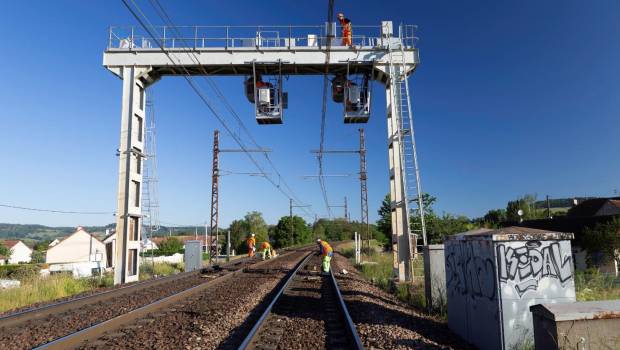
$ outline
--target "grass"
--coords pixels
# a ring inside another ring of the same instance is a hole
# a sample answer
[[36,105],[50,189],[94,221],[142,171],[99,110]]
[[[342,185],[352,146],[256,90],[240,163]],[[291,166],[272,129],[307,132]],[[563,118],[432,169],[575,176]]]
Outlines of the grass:
[[582,301],[607,300],[620,299],[620,279],[613,276],[600,273],[597,269],[590,269],[585,271],[576,271],[575,276],[575,285],[577,300]]
[[0,312],[2,312],[23,307],[37,303],[44,302],[67,297],[92,290],[97,288],[110,286],[114,283],[111,275],[106,275],[102,278],[90,278],[74,279],[71,275],[63,274],[56,274],[45,278],[36,277],[31,279],[23,280],[20,288],[4,290],[0,291]]
[[[400,300],[420,310],[426,310],[423,273],[423,260],[420,258],[414,261],[414,269],[415,277],[413,283],[394,283],[393,274],[393,257],[392,252],[384,252],[381,246],[375,241],[371,241],[371,253],[362,255],[363,263],[356,266],[363,277],[374,285],[388,292],[393,294]],[[349,244],[344,244],[340,246],[341,253],[353,262],[355,253],[353,243]],[[446,313],[441,311],[440,315]]]
[[145,263],[141,265],[140,270],[140,280],[145,280],[150,279],[154,277],[159,277],[166,276],[179,273],[184,271],[184,267],[182,263],[175,264],[162,262],[154,263],[154,267],[151,263]]

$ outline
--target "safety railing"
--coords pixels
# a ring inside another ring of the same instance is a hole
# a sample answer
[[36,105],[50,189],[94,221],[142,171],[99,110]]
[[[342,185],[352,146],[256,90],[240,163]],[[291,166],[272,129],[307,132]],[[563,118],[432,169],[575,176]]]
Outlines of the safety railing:
[[[132,50],[149,49],[162,47],[168,49],[197,49],[220,48],[228,49],[243,48],[275,48],[292,49],[304,47],[325,48],[331,39],[331,46],[336,48],[349,46],[338,26],[332,37],[328,38],[326,26],[154,26],[147,31],[138,26],[115,26],[109,28],[108,49],[123,49]],[[382,48],[387,47],[387,38],[381,35],[381,26],[360,26],[352,26],[351,46],[360,47]],[[416,25],[400,25],[393,37],[399,39],[406,49],[413,49],[416,41],[415,33]]]

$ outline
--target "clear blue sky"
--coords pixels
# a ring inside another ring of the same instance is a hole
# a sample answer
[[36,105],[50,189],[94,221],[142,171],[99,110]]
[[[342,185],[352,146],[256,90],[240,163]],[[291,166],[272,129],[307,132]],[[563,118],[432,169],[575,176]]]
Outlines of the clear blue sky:
[[[424,190],[439,198],[435,210],[480,217],[490,208],[505,207],[506,201],[528,192],[555,197],[579,195],[612,195],[618,184],[620,118],[620,44],[619,3],[615,1],[408,1],[401,1],[336,1],[337,10],[343,10],[354,24],[376,25],[385,19],[419,25],[421,65],[411,79],[415,120]],[[119,141],[121,81],[102,67],[102,55],[107,39],[107,25],[137,24],[120,1],[19,1],[7,2],[0,13],[3,53],[0,57],[0,203],[65,210],[115,211],[118,163],[115,153]],[[166,78],[154,85],[157,105],[161,220],[182,224],[204,223],[209,211],[212,131],[219,125],[181,78]],[[243,98],[240,78],[216,79],[223,91],[262,145],[273,149],[273,160],[301,199],[322,216],[326,213],[316,180],[304,180],[300,176],[317,173],[317,163],[308,150],[318,148],[322,79],[293,77],[285,83],[291,99],[284,126],[259,126],[254,122],[252,106]],[[191,25],[320,24],[326,19],[326,1],[162,1],[175,23]],[[222,178],[221,222],[224,226],[252,209],[262,211],[270,224],[288,213],[288,200],[261,178],[228,176]],[[370,212],[372,221],[388,187],[384,96],[376,84],[372,120],[367,124]],[[0,222],[75,226],[114,222],[112,216],[43,214],[0,208]],[[343,125],[339,106],[330,102],[326,138],[327,148],[351,148],[357,145],[357,125]],[[359,182],[356,177],[326,181],[331,203],[340,205],[345,194],[350,199],[352,218],[359,218]],[[357,173],[359,161],[353,156],[333,156],[326,159],[326,173]],[[242,155],[224,154],[221,168],[236,171],[254,171],[253,165]],[[146,0],[137,0],[154,22],[159,22]],[[231,138],[222,136],[223,146],[235,146]]]

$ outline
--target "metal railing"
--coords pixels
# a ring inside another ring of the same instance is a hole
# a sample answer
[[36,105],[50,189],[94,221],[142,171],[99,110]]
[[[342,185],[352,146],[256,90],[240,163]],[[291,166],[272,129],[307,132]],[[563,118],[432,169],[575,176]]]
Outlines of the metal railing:
[[[312,47],[321,48],[327,45],[330,39],[332,47],[344,47],[344,40],[338,27],[334,36],[328,39],[325,26],[290,26],[156,26],[151,28],[152,35],[139,26],[114,26],[109,28],[108,49],[123,49],[132,50],[149,49],[162,47],[168,49],[197,49],[220,48],[228,49],[245,48],[274,48],[293,49],[303,47]],[[352,26],[352,45],[356,47],[386,48],[388,38],[381,36],[381,26],[360,26]],[[401,40],[406,49],[413,49],[417,39],[415,35],[416,25],[399,25],[399,33],[394,33],[392,40]]]

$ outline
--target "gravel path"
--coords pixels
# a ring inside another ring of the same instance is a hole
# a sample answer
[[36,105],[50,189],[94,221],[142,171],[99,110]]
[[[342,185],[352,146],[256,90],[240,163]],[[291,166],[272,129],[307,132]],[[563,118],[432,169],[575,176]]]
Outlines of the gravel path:
[[[361,277],[348,259],[340,254],[335,254],[332,264],[332,269],[335,273],[342,293],[353,321],[357,327],[358,333],[366,349],[473,349],[448,329],[447,324],[430,316],[425,315],[411,308],[392,295],[369,283]],[[346,268],[348,274],[344,275],[339,272]]]

